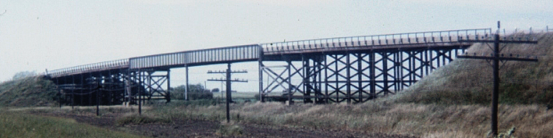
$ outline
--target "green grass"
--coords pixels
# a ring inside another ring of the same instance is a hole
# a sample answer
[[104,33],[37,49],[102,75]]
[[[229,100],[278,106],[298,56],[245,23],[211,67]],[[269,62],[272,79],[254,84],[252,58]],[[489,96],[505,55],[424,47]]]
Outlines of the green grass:
[[116,138],[139,137],[135,135],[114,131],[85,124],[78,123],[72,119],[66,119],[50,117],[46,117],[26,114],[19,114],[7,112],[0,112],[0,138],[9,137],[38,137],[51,138],[60,137],[99,138],[103,138],[112,137]]
[[27,77],[18,79],[4,82],[0,84],[0,106],[22,107],[37,106],[52,106],[58,104],[55,100],[57,92],[55,84],[49,80],[44,79],[40,77]]

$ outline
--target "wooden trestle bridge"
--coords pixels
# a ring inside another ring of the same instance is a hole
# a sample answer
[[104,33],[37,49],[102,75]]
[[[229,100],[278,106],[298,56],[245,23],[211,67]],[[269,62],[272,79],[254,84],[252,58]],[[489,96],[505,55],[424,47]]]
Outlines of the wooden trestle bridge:
[[[101,104],[118,104],[135,99],[139,96],[143,96],[147,99],[154,98],[163,98],[170,102],[170,69],[175,68],[184,68],[214,64],[229,64],[239,62],[258,62],[259,68],[259,87],[260,98],[263,102],[271,93],[280,87],[294,93],[285,97],[291,99],[301,99],[306,102],[315,102],[319,103],[338,102],[356,103],[370,100],[382,95],[393,94],[413,84],[439,67],[447,64],[472,44],[463,40],[487,40],[493,35],[490,28],[484,29],[473,29],[438,31],[363,36],[343,37],[245,45],[150,55],[77,66],[49,71],[44,75],[58,85],[67,102],[80,105]],[[287,64],[277,69],[264,65],[264,61],[281,61]],[[300,77],[303,81],[293,84],[291,79]],[[265,77],[273,79],[266,84],[261,81]]]

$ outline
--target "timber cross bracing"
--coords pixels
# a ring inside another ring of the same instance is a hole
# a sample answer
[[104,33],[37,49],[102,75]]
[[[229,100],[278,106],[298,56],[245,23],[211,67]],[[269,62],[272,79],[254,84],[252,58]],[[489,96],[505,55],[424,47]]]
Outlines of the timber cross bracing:
[[[169,98],[170,92],[162,87],[170,88],[169,72],[170,68],[200,66],[204,65],[252,61],[258,61],[260,72],[265,72],[259,74],[260,80],[265,76],[275,80],[264,83],[260,81],[260,92],[261,98],[275,96],[271,94],[276,86],[288,90],[288,98],[302,99],[306,102],[363,102],[383,95],[392,94],[413,84],[424,76],[428,75],[431,71],[452,61],[458,53],[473,44],[465,40],[487,40],[491,35],[491,29],[467,29],[463,30],[456,30],[379,35],[344,37],[269,43],[237,46],[159,54],[104,62],[54,70],[44,74],[59,85],[75,85],[84,86],[92,82],[78,81],[73,81],[67,78],[115,78],[119,81],[109,83],[118,83],[118,88],[124,88],[123,94],[126,99],[120,101],[130,101],[138,95],[153,96]],[[263,61],[286,61],[285,71],[275,70],[264,66]],[[99,79],[95,82],[102,84],[109,81]],[[156,76],[152,74],[167,72],[164,76]],[[302,78],[300,82],[291,81],[295,77]]]

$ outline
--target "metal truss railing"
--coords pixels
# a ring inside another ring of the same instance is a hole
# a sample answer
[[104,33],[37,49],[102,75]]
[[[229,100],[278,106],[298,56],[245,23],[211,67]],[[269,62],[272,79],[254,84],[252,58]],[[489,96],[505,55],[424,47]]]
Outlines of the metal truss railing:
[[46,74],[53,77],[67,75],[73,74],[77,74],[89,72],[100,71],[114,69],[128,68],[129,64],[129,59],[122,59],[118,60],[115,60],[102,62],[89,64],[77,66],[66,68],[58,69],[50,71],[49,70]]
[[329,38],[304,40],[284,42],[268,43],[261,44],[264,54],[279,54],[309,50],[315,50],[339,48],[361,47],[368,46],[379,46],[402,45],[429,44],[427,43],[456,43],[460,40],[476,40],[489,39],[492,33],[490,28],[483,29],[474,29],[452,30],[441,31],[419,32],[407,33],[391,34],[379,35],[359,36],[343,37]]

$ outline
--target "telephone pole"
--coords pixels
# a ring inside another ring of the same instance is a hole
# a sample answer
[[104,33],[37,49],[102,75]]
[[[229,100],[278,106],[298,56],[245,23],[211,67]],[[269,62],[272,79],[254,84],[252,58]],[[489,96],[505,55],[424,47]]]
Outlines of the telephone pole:
[[[206,73],[211,74],[226,74],[226,78],[224,79],[209,79],[206,81],[225,81],[226,83],[226,113],[227,123],[230,122],[229,104],[232,100],[231,95],[231,82],[249,82],[246,80],[242,80],[236,79],[232,80],[231,78],[231,74],[234,73],[247,73],[247,71],[246,70],[240,71],[231,71],[231,63],[228,63],[226,71],[212,71],[210,70]],[[222,90],[221,91],[222,93]]]
[[480,56],[458,55],[457,58],[476,59],[483,59],[488,61],[492,59],[493,73],[493,87],[492,100],[491,105],[492,103],[491,127],[491,133],[494,137],[498,135],[498,105],[499,85],[500,81],[499,74],[499,68],[500,70],[499,64],[501,60],[502,62],[509,61],[517,61],[538,62],[537,58],[525,58],[513,57],[512,55],[508,57],[503,56],[500,52],[501,52],[502,48],[500,50],[500,44],[505,44],[509,43],[518,44],[537,44],[537,41],[531,40],[501,40],[499,35],[500,33],[500,23],[498,20],[498,29],[496,33],[493,37],[493,40],[460,40],[460,42],[466,42],[489,43],[493,43],[493,49],[492,47],[493,54],[490,56]]

